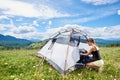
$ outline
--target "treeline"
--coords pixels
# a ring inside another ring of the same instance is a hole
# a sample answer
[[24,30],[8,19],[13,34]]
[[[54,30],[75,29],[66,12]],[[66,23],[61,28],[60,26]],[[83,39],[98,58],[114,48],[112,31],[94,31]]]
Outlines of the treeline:
[[120,43],[114,43],[106,45],[106,47],[120,47]]
[[0,44],[0,50],[5,50],[18,49],[23,49],[24,47],[24,49],[28,47],[31,43],[27,43],[26,45],[26,43],[18,44],[12,44],[12,42],[10,46],[10,44]]
[[[21,46],[23,47],[17,46],[4,46],[0,45],[0,50],[6,50],[19,49],[41,49],[48,41],[49,40],[44,40],[44,41],[33,43],[27,46]],[[113,43],[105,45],[101,44],[97,44],[98,46],[103,47],[120,47],[120,43]]]
[[0,46],[0,50],[9,50],[16,49],[20,49],[20,47],[12,47]]
[[48,41],[49,40],[44,40],[44,41],[33,43],[29,44],[31,45],[25,46],[6,46],[0,45],[0,50],[6,50],[19,49],[41,49]]
[[0,41],[0,46],[13,47],[22,47],[30,45],[32,42],[28,41],[30,42],[26,41]]
[[27,49],[27,47],[22,47],[10,46],[12,47],[4,46],[0,46],[0,50],[7,50],[20,49]]

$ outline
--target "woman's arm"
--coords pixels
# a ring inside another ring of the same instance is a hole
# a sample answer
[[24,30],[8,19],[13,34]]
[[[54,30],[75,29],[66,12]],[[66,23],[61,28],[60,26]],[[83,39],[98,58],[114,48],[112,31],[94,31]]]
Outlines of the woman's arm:
[[93,52],[91,51],[95,51],[94,50],[93,46],[88,52],[83,54],[84,53],[79,53],[82,55],[87,56],[91,54]]

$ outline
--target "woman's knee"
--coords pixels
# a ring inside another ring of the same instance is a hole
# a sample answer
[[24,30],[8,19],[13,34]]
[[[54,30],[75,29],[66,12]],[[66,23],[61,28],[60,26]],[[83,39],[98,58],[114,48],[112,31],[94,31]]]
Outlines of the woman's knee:
[[97,66],[93,64],[95,63],[89,62],[91,63],[87,63],[86,66],[91,68],[95,68],[96,69],[100,67]]
[[86,66],[92,66],[92,63],[87,63]]

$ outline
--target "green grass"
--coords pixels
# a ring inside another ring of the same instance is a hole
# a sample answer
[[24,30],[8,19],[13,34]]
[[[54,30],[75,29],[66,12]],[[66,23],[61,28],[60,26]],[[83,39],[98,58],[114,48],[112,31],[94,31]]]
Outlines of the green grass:
[[[120,80],[120,49],[119,47],[115,47],[107,48],[103,47],[100,49],[101,55],[105,63],[103,72],[101,74],[97,73],[97,71],[87,68],[80,70],[78,70],[71,72],[63,77],[51,66],[45,61],[35,56],[38,51],[39,50],[27,50],[23,49],[19,50],[1,50],[0,53],[0,80]],[[42,63],[44,64],[41,64]]]

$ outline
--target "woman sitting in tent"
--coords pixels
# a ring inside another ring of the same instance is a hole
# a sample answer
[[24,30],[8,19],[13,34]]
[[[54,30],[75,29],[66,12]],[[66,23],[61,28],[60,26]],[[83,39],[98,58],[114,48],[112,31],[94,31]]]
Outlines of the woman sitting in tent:
[[99,53],[99,49],[97,45],[95,43],[93,39],[94,38],[89,38],[87,42],[89,46],[91,46],[90,50],[86,53],[85,54],[81,53],[81,55],[86,56],[90,55],[91,53],[93,56],[93,61],[91,62],[86,63],[86,66],[91,68],[98,69],[98,72],[101,73],[102,71],[103,65],[104,63]]

